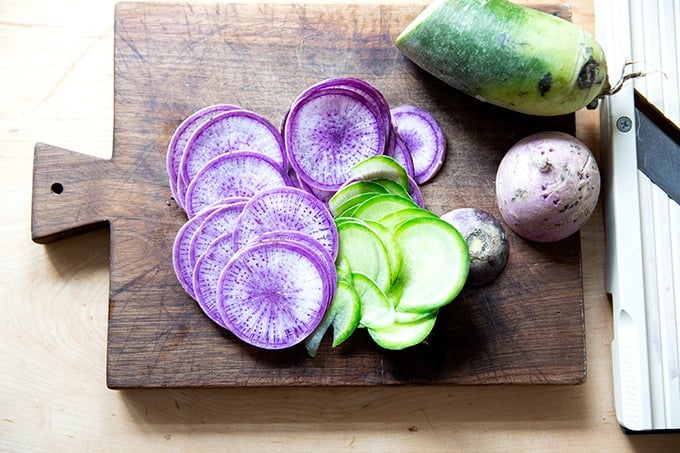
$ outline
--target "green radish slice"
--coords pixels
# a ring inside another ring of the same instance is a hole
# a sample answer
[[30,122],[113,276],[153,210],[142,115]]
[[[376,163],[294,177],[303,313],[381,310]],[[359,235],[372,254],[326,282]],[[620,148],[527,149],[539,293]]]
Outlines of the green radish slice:
[[336,208],[333,214],[336,217],[353,217],[354,212],[357,207],[375,196],[383,193],[376,192],[369,192],[356,195],[346,200]]
[[415,313],[396,311],[395,314],[395,323],[401,323],[399,324],[408,323],[412,323],[428,317],[432,316],[433,312]]
[[353,216],[365,220],[378,220],[395,211],[407,208],[419,207],[414,202],[397,195],[391,194],[381,194],[372,197],[363,203],[353,212]]
[[387,189],[380,185],[369,181],[354,181],[346,185],[344,185],[329,199],[328,204],[329,209],[334,216],[336,216],[339,208],[347,209],[342,205],[353,197],[367,193],[371,193],[375,194],[380,193],[388,193]]
[[304,340],[305,346],[310,356],[315,357],[322,340],[331,326],[333,329],[332,347],[337,347],[349,338],[358,326],[361,315],[361,304],[359,296],[353,286],[345,280],[339,280],[334,297],[319,326]]
[[401,196],[407,199],[412,200],[411,196],[406,188],[400,184],[392,180],[386,179],[377,179],[372,181],[373,183],[378,185],[384,188],[386,192]]
[[391,325],[395,322],[395,308],[383,291],[373,279],[361,273],[353,273],[353,284],[360,300],[360,309],[361,315],[359,323],[363,327],[379,329],[387,327]]
[[370,220],[367,220],[363,222],[377,234],[385,247],[390,265],[390,284],[394,283],[397,279],[403,262],[403,255],[399,244],[393,234],[391,230],[387,228],[378,222]]
[[409,178],[405,169],[392,157],[385,155],[378,155],[367,158],[352,167],[351,174],[354,179],[368,180],[383,179],[391,179],[405,187],[409,187]]
[[389,229],[394,230],[403,223],[414,218],[427,217],[435,218],[439,216],[430,211],[419,207],[411,207],[392,212],[382,217],[377,221]]
[[385,246],[378,235],[370,228],[364,224],[356,221],[347,221],[338,225],[339,244],[338,259],[347,261],[353,273],[361,273],[368,276],[376,282],[381,289],[386,290],[390,284],[390,263]]
[[469,254],[466,242],[457,230],[447,222],[438,218],[421,217],[404,222],[395,230],[395,236],[401,247],[404,258],[399,279],[403,285],[403,290],[397,306],[399,311],[421,313],[435,310],[451,302],[461,291],[465,283],[469,269]]
[[368,329],[369,334],[376,344],[386,349],[393,350],[401,350],[422,343],[428,336],[434,327],[437,316],[436,312],[415,321],[407,323],[394,323],[387,327],[380,329]]

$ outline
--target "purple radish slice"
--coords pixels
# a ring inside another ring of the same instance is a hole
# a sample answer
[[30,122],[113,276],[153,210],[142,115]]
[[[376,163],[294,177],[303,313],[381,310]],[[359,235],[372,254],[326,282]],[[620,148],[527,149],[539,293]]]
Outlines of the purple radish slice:
[[187,294],[193,298],[195,295],[192,282],[193,274],[193,267],[190,262],[190,254],[191,240],[194,234],[203,222],[217,207],[211,207],[200,212],[196,215],[188,219],[177,232],[173,245],[172,257],[173,261],[173,269],[180,284]]
[[341,88],[356,92],[369,101],[379,113],[381,123],[385,130],[386,137],[390,137],[392,128],[391,123],[391,113],[389,105],[382,93],[374,86],[365,80],[348,77],[339,77],[324,80],[313,85],[308,88],[298,96],[297,100],[303,99],[304,97],[317,91],[331,88]]
[[239,215],[240,215],[247,201],[242,201],[238,202],[223,204],[213,210],[205,219],[194,233],[190,242],[189,255],[189,264],[194,267],[198,259],[208,248],[217,237],[227,232],[233,232],[235,226]]
[[180,194],[178,190],[179,169],[182,156],[185,148],[191,136],[201,124],[218,114],[231,110],[237,109],[240,107],[230,104],[214,104],[196,111],[182,121],[174,131],[168,146],[166,158],[166,166],[169,178],[170,187],[174,198],[180,207],[183,207],[184,198]]
[[292,107],[285,126],[284,139],[290,163],[304,182],[317,189],[329,191],[335,190],[347,179],[351,176],[351,168],[366,158],[384,153],[386,136],[379,114],[370,102],[360,94],[344,89],[330,89],[316,90],[297,102]]
[[225,198],[238,196],[250,198],[261,191],[270,188],[289,185],[289,180],[285,172],[277,163],[266,157],[257,153],[242,151],[238,151],[217,156],[206,164],[196,176],[188,187],[185,202],[185,209],[190,218],[203,208]]
[[281,231],[272,231],[264,233],[255,241],[259,242],[272,241],[300,243],[308,247],[312,251],[316,253],[321,261],[326,265],[327,276],[331,284],[333,294],[337,283],[337,271],[335,265],[335,261],[326,248],[314,238],[306,234],[297,231],[283,230]]
[[433,178],[439,170],[444,162],[446,151],[446,142],[442,131],[436,120],[429,112],[412,105],[402,105],[392,108],[392,121],[396,132],[405,142],[410,152],[414,163],[415,173],[414,178],[418,184],[423,184]]
[[226,329],[227,328],[223,320],[217,307],[217,287],[220,275],[228,262],[234,254],[232,233],[231,231],[223,234],[214,239],[205,251],[198,259],[193,269],[193,275],[192,284],[194,292],[194,298],[203,312],[214,322]]
[[247,151],[258,152],[276,162],[283,168],[288,168],[281,134],[270,122],[257,113],[241,109],[237,109],[219,114],[202,124],[192,135],[187,144],[180,163],[180,176],[186,183],[190,183],[193,178],[207,162],[218,155],[238,151]]
[[303,341],[319,324],[332,298],[331,283],[327,277],[324,264],[314,252],[304,245],[285,241],[265,241],[252,244],[236,252],[220,275],[217,292],[218,310],[226,326],[234,335],[250,345],[267,349],[281,349],[291,347]]
[[337,255],[338,247],[338,234],[332,215],[326,206],[314,196],[304,190],[292,187],[279,187],[262,191],[253,197],[245,206],[236,224],[234,234],[234,243],[236,249],[242,248],[250,241],[258,238],[268,231],[284,231],[288,230],[297,231],[310,236],[322,244],[334,260]]
[[410,151],[405,141],[399,136],[395,134],[393,138],[394,145],[391,150],[388,150],[386,154],[394,159],[405,169],[407,174],[413,179],[415,176],[415,169],[413,159]]

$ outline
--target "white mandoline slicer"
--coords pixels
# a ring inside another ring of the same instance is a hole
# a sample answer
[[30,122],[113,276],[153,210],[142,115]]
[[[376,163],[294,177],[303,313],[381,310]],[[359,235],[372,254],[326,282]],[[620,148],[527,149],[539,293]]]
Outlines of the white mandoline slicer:
[[627,61],[629,70],[645,72],[646,76],[627,81],[618,93],[600,102],[602,148],[601,153],[607,248],[607,291],[611,294],[613,307],[614,337],[612,344],[615,408],[619,424],[628,432],[680,430],[680,385],[678,373],[680,360],[680,144],[680,0],[594,0],[596,33],[607,55],[611,83],[615,83]]

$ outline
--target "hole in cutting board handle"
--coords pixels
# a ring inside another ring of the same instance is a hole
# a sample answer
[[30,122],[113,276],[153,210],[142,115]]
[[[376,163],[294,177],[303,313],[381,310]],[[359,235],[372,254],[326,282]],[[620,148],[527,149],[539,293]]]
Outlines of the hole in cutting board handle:
[[63,193],[64,189],[64,187],[61,183],[55,182],[50,187],[51,192],[58,195]]

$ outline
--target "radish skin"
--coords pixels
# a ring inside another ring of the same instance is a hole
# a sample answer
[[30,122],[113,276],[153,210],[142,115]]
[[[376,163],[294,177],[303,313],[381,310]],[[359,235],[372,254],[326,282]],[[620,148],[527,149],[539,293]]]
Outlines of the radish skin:
[[502,218],[513,231],[526,239],[538,242],[551,242],[563,239],[577,232],[591,216],[596,206],[600,190],[600,172],[596,161],[590,150],[581,141],[566,133],[551,131],[531,135],[521,140],[511,147],[499,164],[496,179],[496,192],[498,207]]
[[574,24],[555,16],[504,0],[435,0],[396,38],[395,45],[407,57],[420,67],[451,86],[477,99],[526,114],[546,116],[568,114],[587,106],[595,99],[609,91],[606,60],[601,46],[591,34]]

